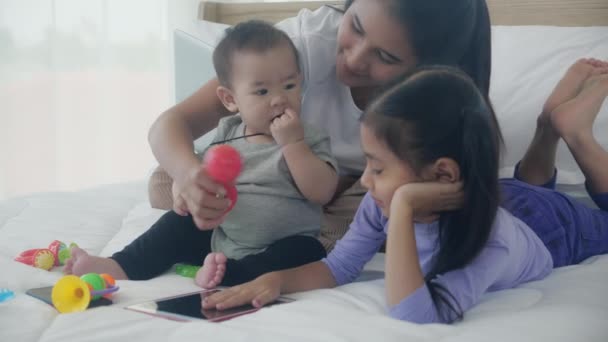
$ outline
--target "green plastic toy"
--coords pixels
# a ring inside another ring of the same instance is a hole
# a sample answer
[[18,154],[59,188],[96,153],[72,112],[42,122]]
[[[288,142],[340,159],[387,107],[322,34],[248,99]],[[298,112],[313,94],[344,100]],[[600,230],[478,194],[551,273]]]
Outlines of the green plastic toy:
[[176,267],[175,272],[179,275],[190,278],[195,278],[196,274],[201,267],[201,266],[190,265],[184,264],[177,264]]

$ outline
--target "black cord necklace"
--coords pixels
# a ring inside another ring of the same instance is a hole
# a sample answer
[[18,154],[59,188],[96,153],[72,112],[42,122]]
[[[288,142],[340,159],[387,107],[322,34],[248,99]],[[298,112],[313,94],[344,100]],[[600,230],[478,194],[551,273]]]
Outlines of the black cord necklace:
[[264,133],[254,133],[256,134],[252,134],[236,137],[225,140],[214,142],[210,144],[210,146],[227,143],[228,142],[235,140],[246,138],[250,137],[264,135],[268,135]]

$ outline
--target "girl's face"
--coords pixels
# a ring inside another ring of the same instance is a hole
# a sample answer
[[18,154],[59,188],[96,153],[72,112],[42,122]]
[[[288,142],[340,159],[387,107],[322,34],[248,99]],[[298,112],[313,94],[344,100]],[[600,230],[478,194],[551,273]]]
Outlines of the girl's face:
[[378,139],[373,131],[364,124],[362,124],[360,129],[361,135],[361,142],[364,153],[366,157],[366,167],[361,179],[361,183],[369,192],[382,212],[384,216],[390,217],[390,207],[393,195],[398,188],[405,184],[422,180],[406,162],[398,158],[388,147],[384,142]]
[[344,14],[338,33],[337,70],[337,77],[341,82],[350,87],[361,87],[380,86],[405,73],[416,64],[415,54],[409,43],[405,28],[388,13],[388,0],[365,0],[363,1],[355,1]]

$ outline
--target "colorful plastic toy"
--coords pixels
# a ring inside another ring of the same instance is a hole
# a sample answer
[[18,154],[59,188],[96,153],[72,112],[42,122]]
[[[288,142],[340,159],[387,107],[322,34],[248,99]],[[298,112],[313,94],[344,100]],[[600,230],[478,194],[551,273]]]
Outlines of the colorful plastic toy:
[[47,249],[31,249],[23,252],[17,256],[14,260],[25,264],[46,270],[50,270],[55,264],[55,258],[51,250]]
[[70,249],[77,245],[73,242],[68,246],[64,243],[55,239],[47,248],[29,249],[19,254],[14,260],[28,265],[47,270],[49,270],[54,266],[64,265],[66,260],[71,257]]
[[234,182],[240,173],[242,168],[242,162],[240,154],[236,149],[228,145],[214,145],[208,149],[203,159],[203,167],[205,171],[211,178],[225,187],[226,191],[226,196],[231,200],[231,204],[226,212],[230,211],[233,208],[237,201],[238,195]]
[[14,292],[8,289],[4,288],[0,288],[0,303],[7,301],[11,299],[15,296]]
[[175,272],[179,275],[189,278],[195,278],[196,274],[201,267],[201,266],[190,265],[184,264],[177,264],[176,267]]
[[107,298],[113,293],[118,291],[119,287],[115,285],[115,280],[110,275],[106,274],[89,273],[80,277],[69,275],[63,277],[53,286],[51,297],[54,307],[61,313],[67,313],[83,311],[87,308],[92,300],[97,300],[103,296]]
[[77,247],[77,245],[73,242],[68,246],[64,243],[58,240],[54,240],[49,246],[49,248],[55,257],[55,266],[64,265],[67,260],[72,256],[70,251],[72,247]]

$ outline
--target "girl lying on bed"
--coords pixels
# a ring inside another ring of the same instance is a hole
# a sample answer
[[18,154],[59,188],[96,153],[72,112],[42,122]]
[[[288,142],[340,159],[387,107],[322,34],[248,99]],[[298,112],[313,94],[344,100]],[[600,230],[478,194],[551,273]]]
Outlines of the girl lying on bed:
[[[221,292],[205,300],[203,307],[222,309],[251,302],[258,307],[274,300],[279,294],[338,286],[353,281],[386,240],[385,285],[391,317],[419,323],[450,322],[457,320],[487,292],[510,288],[546,277],[554,267],[576,264],[591,256],[608,252],[608,153],[595,140],[592,133],[593,123],[608,92],[608,73],[606,62],[582,61],[572,67],[553,92],[553,99],[562,104],[541,116],[556,142],[560,138],[565,141],[586,177],[587,190],[600,209],[591,209],[552,189],[556,172],[551,172],[545,186],[534,186],[515,179],[498,179],[500,139],[491,108],[467,75],[449,67],[429,67],[418,69],[408,78],[383,94],[366,111],[361,120],[361,143],[368,162],[361,181],[368,190],[349,230],[326,259],[295,268],[266,274],[250,282]],[[460,188],[464,193],[463,209],[434,212],[430,209],[442,203],[450,207],[451,198],[457,202]]]

